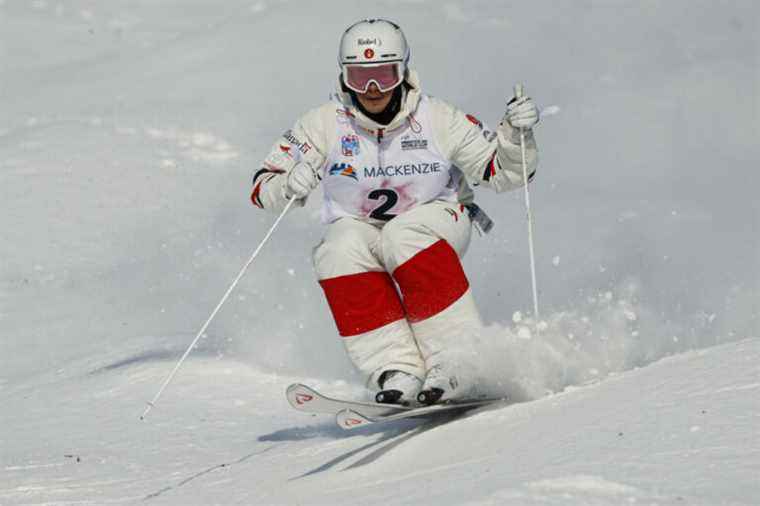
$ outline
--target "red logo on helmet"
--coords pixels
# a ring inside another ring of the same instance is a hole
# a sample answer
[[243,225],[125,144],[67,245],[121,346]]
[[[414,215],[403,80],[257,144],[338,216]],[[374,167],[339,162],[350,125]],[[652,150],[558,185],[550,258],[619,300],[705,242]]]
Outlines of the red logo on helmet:
[[366,50],[365,48],[364,54],[365,58],[370,59],[371,59],[374,57],[375,53],[373,49],[371,48],[367,48]]

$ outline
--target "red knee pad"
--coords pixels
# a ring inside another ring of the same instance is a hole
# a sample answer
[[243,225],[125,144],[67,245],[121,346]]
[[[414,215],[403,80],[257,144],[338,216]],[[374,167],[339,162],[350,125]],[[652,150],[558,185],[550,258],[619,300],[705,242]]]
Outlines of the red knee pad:
[[346,337],[361,334],[376,329],[393,322],[404,318],[404,310],[392,279],[387,272],[365,272],[327,279],[319,281],[324,291],[340,335]]
[[444,240],[440,240],[429,247],[421,251],[405,262],[394,271],[393,276],[399,285],[407,318],[411,322],[422,321],[439,313],[459,299],[469,289],[469,283],[462,268],[460,260],[454,249]]

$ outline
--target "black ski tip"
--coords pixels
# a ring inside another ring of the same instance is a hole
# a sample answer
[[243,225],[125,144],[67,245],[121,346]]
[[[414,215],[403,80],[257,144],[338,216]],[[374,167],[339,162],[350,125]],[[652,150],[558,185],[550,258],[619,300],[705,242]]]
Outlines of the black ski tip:
[[383,390],[377,393],[375,399],[377,403],[384,404],[399,404],[403,393],[399,390],[393,389],[388,390]]
[[429,405],[434,404],[440,400],[444,393],[444,390],[439,388],[432,388],[427,390],[423,390],[418,394],[417,399],[419,403],[425,405]]

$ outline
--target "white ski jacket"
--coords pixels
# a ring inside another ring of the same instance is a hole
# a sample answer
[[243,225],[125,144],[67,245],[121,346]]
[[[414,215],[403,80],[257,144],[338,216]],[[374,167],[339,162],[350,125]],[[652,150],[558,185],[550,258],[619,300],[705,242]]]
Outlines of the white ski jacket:
[[[298,162],[309,163],[323,177],[336,173],[337,166],[329,167],[334,153],[358,148],[354,136],[341,135],[348,123],[363,135],[377,136],[378,144],[383,137],[396,137],[419,132],[420,125],[414,118],[424,101],[427,121],[426,132],[432,136],[437,155],[450,162],[453,183],[457,188],[446,194],[446,200],[455,199],[465,205],[472,202],[473,194],[468,183],[474,186],[484,185],[500,192],[520,187],[524,184],[519,133],[505,121],[501,122],[494,133],[476,118],[439,99],[423,95],[416,72],[409,70],[404,86],[404,93],[400,111],[391,123],[384,126],[374,122],[353,105],[351,97],[339,82],[334,100],[308,112],[278,139],[253,178],[252,203],[258,207],[280,212],[287,203],[284,190],[287,174]],[[377,220],[348,210],[335,211],[326,194],[323,218],[328,222],[345,215],[372,222]],[[526,158],[529,180],[534,175],[537,164],[537,148],[531,131],[526,133]],[[303,206],[305,199],[296,203]]]

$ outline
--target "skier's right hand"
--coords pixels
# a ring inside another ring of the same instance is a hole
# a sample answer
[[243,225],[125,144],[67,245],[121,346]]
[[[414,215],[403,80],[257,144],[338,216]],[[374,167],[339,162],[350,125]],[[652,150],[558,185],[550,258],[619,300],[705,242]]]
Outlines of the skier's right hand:
[[316,170],[307,162],[302,161],[293,166],[287,175],[286,183],[284,187],[284,194],[287,199],[294,197],[298,200],[305,198],[319,185],[320,177]]

